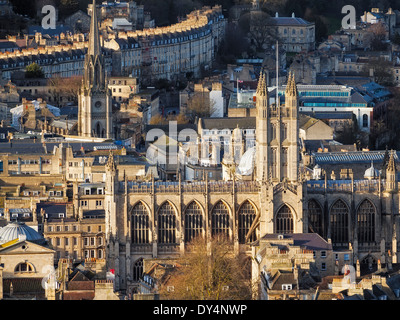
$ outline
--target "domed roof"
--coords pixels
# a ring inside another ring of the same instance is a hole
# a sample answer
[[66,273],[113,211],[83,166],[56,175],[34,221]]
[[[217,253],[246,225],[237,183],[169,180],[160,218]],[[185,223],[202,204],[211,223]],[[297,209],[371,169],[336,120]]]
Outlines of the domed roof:
[[372,162],[371,163],[371,167],[366,170],[364,174],[364,178],[377,178],[379,175],[379,170],[375,169]]
[[11,222],[2,228],[0,228],[0,244],[4,243],[20,238],[20,236],[25,236],[27,241],[33,242],[40,243],[44,242],[44,238],[36,231],[32,228],[23,223],[14,221],[16,222]]

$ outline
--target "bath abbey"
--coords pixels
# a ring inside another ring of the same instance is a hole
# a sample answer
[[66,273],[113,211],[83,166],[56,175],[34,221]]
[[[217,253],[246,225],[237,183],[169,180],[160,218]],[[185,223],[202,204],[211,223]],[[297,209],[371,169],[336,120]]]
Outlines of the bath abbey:
[[[158,117],[170,120],[161,106],[161,91],[150,86],[140,91],[137,79],[111,70],[109,66],[117,60],[118,52],[110,53],[110,48],[121,47],[126,66],[133,52],[141,52],[147,72],[162,67],[163,62],[195,50],[206,52],[217,47],[223,22],[220,6],[194,12],[176,25],[149,31],[121,31],[108,38],[99,32],[98,11],[92,10],[83,67],[84,73],[78,89],[76,112],[68,105],[61,108],[48,105],[45,99],[31,100],[24,98],[21,104],[10,110],[10,119],[0,121],[0,278],[0,298],[28,295],[17,283],[35,284],[39,293],[49,299],[122,299],[154,294],[163,286],[172,292],[168,270],[178,269],[177,260],[187,252],[193,240],[200,237],[208,243],[222,235],[232,247],[230,254],[243,257],[248,262],[249,276],[256,286],[253,299],[317,298],[316,291],[323,292],[323,283],[334,299],[347,283],[342,278],[350,274],[359,280],[368,273],[374,278],[350,288],[354,294],[364,294],[363,288],[387,284],[381,274],[399,270],[398,240],[400,227],[399,152],[390,149],[373,151],[335,142],[332,127],[316,118],[318,112],[306,113],[311,106],[350,107],[341,113],[368,133],[371,127],[372,109],[361,94],[348,86],[332,84],[324,85],[298,84],[295,71],[289,71],[272,86],[268,67],[262,66],[247,89],[239,88],[240,81],[230,77],[227,85],[217,81],[209,85],[196,83],[192,93],[189,85],[179,95],[181,116],[190,106],[190,95],[197,90],[202,96],[213,97],[217,110],[213,115],[197,117],[182,124],[171,120],[168,125],[149,121]],[[53,261],[57,271],[57,289],[42,288],[40,284],[45,274],[41,270]],[[294,16],[281,21],[302,21]],[[174,46],[174,55],[169,56],[169,46]],[[152,52],[160,55],[158,60],[151,57]],[[229,103],[220,102],[229,94]],[[400,287],[393,294],[400,298]]]
[[199,234],[207,239],[221,233],[232,240],[235,252],[247,253],[251,257],[253,243],[267,235],[303,234],[316,233],[330,244],[336,254],[345,253],[345,259],[363,264],[374,263],[397,263],[397,243],[399,200],[396,164],[397,154],[389,151],[377,155],[381,158],[382,170],[375,169],[372,163],[361,178],[350,168],[341,170],[339,174],[325,170],[317,164],[311,172],[301,164],[298,131],[299,115],[298,94],[293,77],[289,77],[285,92],[284,102],[270,103],[264,77],[260,76],[256,98],[256,140],[254,158],[249,160],[255,163],[253,172],[247,177],[234,176],[231,180],[208,180],[206,175],[199,181],[185,181],[179,171],[177,181],[155,181],[153,177],[145,181],[133,181],[122,177],[112,156],[106,164],[105,199],[105,224],[108,248],[107,258],[111,268],[115,269],[118,288],[128,288],[144,258],[172,258],[184,252],[186,244]]

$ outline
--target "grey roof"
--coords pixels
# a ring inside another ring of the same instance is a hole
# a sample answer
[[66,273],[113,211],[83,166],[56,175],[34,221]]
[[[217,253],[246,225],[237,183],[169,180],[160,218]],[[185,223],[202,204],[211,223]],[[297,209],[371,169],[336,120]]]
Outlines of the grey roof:
[[[215,129],[219,130],[226,129],[230,129],[232,130],[238,127],[241,129],[256,129],[256,117],[233,117],[231,118],[202,118],[201,123],[202,129],[211,130]],[[312,118],[301,113],[299,115],[299,126],[302,127]]]
[[304,114],[321,120],[324,119],[352,119],[353,115],[353,112],[351,111],[331,112],[327,111],[316,111],[312,112],[302,112],[299,114]]
[[235,129],[237,126],[241,129],[255,129],[256,127],[256,118],[254,117],[244,117],[242,118],[204,118],[200,119],[202,128],[211,130],[214,129]]
[[83,213],[83,217],[86,219],[92,219],[97,218],[104,219],[105,217],[105,210],[101,210],[102,209],[98,210],[94,210],[84,211]]
[[15,42],[9,41],[0,41],[0,49],[8,49],[10,48],[19,49],[19,47]]
[[[293,239],[295,246],[305,247],[310,250],[328,250],[332,249],[332,245],[322,238],[319,234],[315,233],[293,233],[289,234],[283,234],[284,239]],[[262,239],[267,240],[278,240],[278,234],[267,234],[262,237]]]
[[42,208],[44,210],[47,215],[48,213],[49,218],[54,217],[60,217],[57,215],[61,213],[66,214],[66,204],[64,203],[38,203],[36,206],[37,213],[39,214]]
[[297,25],[311,25],[312,23],[305,20],[301,18],[297,17],[271,17],[272,23],[275,25],[282,26],[286,25],[290,26]]
[[271,289],[274,290],[282,290],[282,285],[287,284],[291,284],[292,286],[292,290],[293,290],[297,289],[297,282],[294,277],[294,273],[287,271],[280,270],[274,275],[273,280],[273,284]]
[[[319,153],[315,153],[313,154],[316,164],[331,163],[371,163],[371,161],[378,163],[383,161],[385,155],[385,151],[357,151],[355,152],[341,152]],[[398,160],[398,155],[396,151],[395,155],[395,159]]]

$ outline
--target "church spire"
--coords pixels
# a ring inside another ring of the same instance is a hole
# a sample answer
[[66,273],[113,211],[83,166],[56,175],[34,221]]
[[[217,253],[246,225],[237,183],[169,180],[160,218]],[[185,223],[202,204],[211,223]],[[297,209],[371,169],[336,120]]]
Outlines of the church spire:
[[105,90],[106,84],[105,67],[104,58],[102,52],[100,40],[99,27],[97,15],[97,9],[95,0],[93,0],[92,8],[92,12],[89,37],[88,44],[88,50],[85,59],[85,63],[84,84],[85,88],[90,90],[93,89],[96,91],[101,91]]
[[97,56],[101,54],[100,40],[98,24],[97,13],[96,0],[93,0],[92,8],[92,12],[90,28],[89,40],[88,55],[91,56]]

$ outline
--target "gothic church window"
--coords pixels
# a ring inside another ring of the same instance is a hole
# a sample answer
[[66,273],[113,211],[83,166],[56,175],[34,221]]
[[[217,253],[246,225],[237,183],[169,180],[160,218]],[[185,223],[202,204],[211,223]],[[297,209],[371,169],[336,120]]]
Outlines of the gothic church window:
[[293,233],[294,230],[293,225],[293,215],[290,208],[286,205],[283,205],[279,210],[276,216],[276,224],[275,228],[276,230],[275,232],[280,234]]
[[138,280],[142,277],[143,271],[143,258],[140,258],[134,263],[133,268],[133,281],[140,281]]
[[322,210],[319,204],[314,200],[310,200],[308,203],[308,220],[309,232],[316,233],[318,233],[322,238],[323,236],[322,213]]
[[229,219],[229,213],[228,209],[225,204],[221,201],[219,201],[214,207],[211,213],[211,220],[212,236],[221,235],[225,236],[229,239],[229,226],[230,228]]
[[150,232],[150,228],[149,215],[147,210],[143,203],[140,202],[134,206],[131,212],[132,216],[131,215],[132,241],[135,244],[149,244],[150,242],[149,238]]
[[158,213],[158,242],[161,244],[176,244],[176,218],[175,211],[169,202],[165,202],[161,207]]
[[348,221],[349,211],[347,205],[343,201],[339,199],[334,204],[331,209],[330,214],[330,218],[331,236],[332,242],[336,245],[348,245]]
[[197,203],[193,201],[193,202],[190,203],[185,212],[185,242],[189,242],[193,240],[194,238],[201,235],[202,234],[203,226],[203,218],[201,209]]
[[358,239],[359,243],[370,243],[375,242],[375,208],[373,204],[369,200],[365,199],[360,205],[357,211],[357,217]]
[[288,148],[282,148],[282,164],[283,174],[282,172],[283,177],[287,177],[288,175]]
[[246,236],[248,233],[253,223],[256,216],[256,214],[254,206],[248,201],[244,202],[246,203],[243,203],[239,210],[238,215],[238,220],[239,243],[243,244],[247,242],[251,242],[256,240],[256,233],[254,229],[247,241],[246,240]]
[[276,178],[277,174],[277,149],[275,148],[273,148],[271,149],[272,153],[272,160],[271,158],[272,162],[272,178]]

